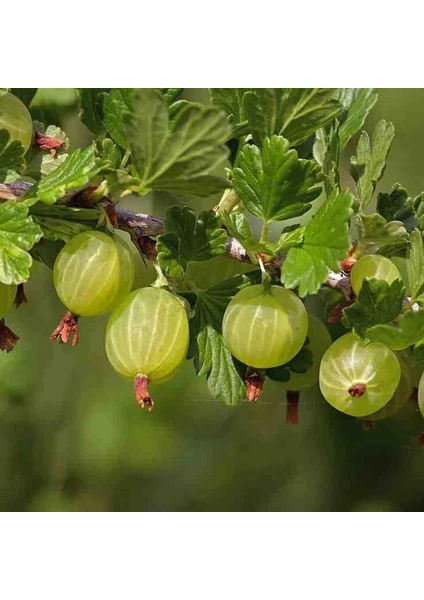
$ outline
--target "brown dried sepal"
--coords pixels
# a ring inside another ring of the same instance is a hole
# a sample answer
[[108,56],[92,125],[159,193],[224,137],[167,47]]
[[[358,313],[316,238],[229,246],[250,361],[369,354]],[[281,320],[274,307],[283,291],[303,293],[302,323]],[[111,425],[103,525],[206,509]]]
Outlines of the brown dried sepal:
[[12,330],[5,325],[4,319],[0,319],[0,350],[5,351],[8,353],[13,350],[17,343],[19,338]]
[[78,316],[73,314],[68,311],[64,315],[59,324],[49,338],[50,341],[54,341],[59,338],[59,343],[67,343],[70,337],[73,336],[72,342],[72,346],[74,346],[78,343],[79,339],[78,324]]
[[53,156],[57,153],[55,152],[65,144],[64,140],[45,135],[44,133],[39,130],[35,130],[34,140],[33,145],[41,150],[49,150]]
[[363,383],[355,383],[349,388],[348,392],[353,398],[360,397],[365,393],[366,389],[366,385]]
[[24,288],[24,284],[20,284],[17,286],[17,290],[15,299],[14,303],[14,307],[17,308],[23,304],[23,303],[27,303],[27,299]]
[[152,411],[154,407],[154,403],[152,399],[149,394],[148,385],[149,381],[147,377],[141,374],[137,375],[134,381],[134,389],[137,402],[140,408],[146,408],[150,411]]
[[262,393],[265,379],[265,373],[261,370],[254,369],[250,367],[248,367],[245,378],[246,392],[246,397],[247,401],[252,402],[257,402]]
[[297,425],[299,422],[299,403],[300,393],[297,391],[288,390],[287,393],[286,419],[286,424]]

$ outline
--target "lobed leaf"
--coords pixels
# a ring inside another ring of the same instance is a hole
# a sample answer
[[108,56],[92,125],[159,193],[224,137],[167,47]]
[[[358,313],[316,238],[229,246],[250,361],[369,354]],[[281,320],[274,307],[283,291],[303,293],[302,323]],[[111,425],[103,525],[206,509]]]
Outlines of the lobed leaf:
[[0,205],[0,281],[5,284],[19,284],[24,282],[29,278],[32,259],[28,251],[42,238],[42,232],[40,228],[28,214],[28,207],[15,200],[9,200]]
[[338,92],[338,99],[346,110],[346,114],[342,120],[339,131],[340,147],[343,150],[352,136],[356,134],[363,126],[366,118],[378,99],[378,94],[371,88],[341,88]]
[[238,167],[233,170],[233,179],[234,187],[241,201],[248,211],[255,216],[262,218],[265,222],[286,220],[303,214],[311,208],[311,202],[319,196],[322,190],[318,182],[323,179],[320,167],[313,161],[299,159],[296,150],[289,148],[289,142],[281,136],[273,136],[264,140],[262,150],[254,145],[248,145],[243,148],[239,158]]
[[168,210],[165,221],[166,233],[157,237],[158,262],[168,276],[175,277],[183,275],[189,261],[202,261],[207,260],[217,255],[224,253],[226,245],[227,235],[225,231],[219,227],[218,220],[212,211],[203,211],[196,217],[195,213],[188,207],[173,206]]
[[330,122],[342,112],[343,108],[335,96],[335,90],[327,88],[263,88],[247,92],[244,97],[244,105],[251,133],[256,144],[260,146],[265,138],[275,134],[284,136],[289,142],[290,146],[295,146],[300,144],[308,138],[316,131]]
[[405,288],[403,282],[399,279],[395,280],[390,284],[383,280],[372,279],[364,279],[360,292],[355,303],[344,309],[342,322],[347,327],[353,329],[354,333],[362,337],[367,337],[367,329],[375,325],[390,323],[396,319],[402,310],[402,305],[405,295]]
[[317,293],[321,285],[326,279],[330,269],[339,270],[339,262],[345,257],[350,246],[349,231],[349,221],[352,211],[353,198],[349,192],[336,190],[328,198],[304,229],[302,243],[297,247],[290,248],[282,267],[281,280],[284,285],[289,288],[299,287],[298,293],[301,297]]
[[96,162],[95,145],[91,145],[84,150],[80,149],[73,151],[63,163],[56,169],[31,188],[24,198],[28,206],[38,201],[44,202],[48,204],[52,204],[71,190],[76,190],[88,184],[100,171],[102,167]]
[[396,351],[403,350],[417,343],[424,338],[424,310],[420,310],[416,312],[408,312],[401,316],[398,326],[384,325],[375,325],[367,330],[367,338],[373,341],[381,342]]
[[355,181],[359,198],[362,208],[365,208],[371,201],[377,184],[383,175],[385,169],[387,157],[393,140],[395,131],[393,124],[382,120],[376,126],[371,142],[367,133],[362,131],[357,148],[357,156],[351,157],[351,173]]
[[124,114],[123,118],[124,128],[131,151],[133,165],[140,180],[139,190],[142,194],[150,189],[207,196],[226,187],[227,183],[223,179],[209,175],[211,171],[225,161],[228,153],[224,144],[231,130],[224,113],[216,107],[187,103],[179,110],[171,127],[166,101],[158,89],[139,89],[134,92],[132,111]]

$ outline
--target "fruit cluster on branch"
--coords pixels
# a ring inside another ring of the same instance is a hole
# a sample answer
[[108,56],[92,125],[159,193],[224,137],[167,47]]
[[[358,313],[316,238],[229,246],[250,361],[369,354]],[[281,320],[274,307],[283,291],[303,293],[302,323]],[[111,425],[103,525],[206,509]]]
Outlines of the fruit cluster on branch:
[[[394,125],[380,120],[371,137],[361,128],[378,97],[373,89],[280,88],[211,89],[209,103],[203,105],[185,100],[182,89],[79,89],[81,120],[96,138],[89,146],[70,151],[67,134],[54,124],[33,121],[38,106],[35,91],[0,89],[0,347],[9,352],[19,339],[4,323],[6,312],[23,301],[23,284],[28,280],[34,259],[52,268],[55,288],[67,311],[49,339],[77,344],[84,317],[111,313],[105,335],[106,353],[116,372],[133,381],[138,406],[154,408],[147,384],[170,380],[185,360],[192,360],[196,374],[205,376],[212,397],[233,405],[245,398],[257,402],[268,379],[278,382],[288,399],[287,423],[298,423],[299,393],[318,383],[326,401],[340,411],[370,423],[394,415],[407,403],[424,370],[424,193],[412,199],[400,183],[374,197],[394,138]],[[163,192],[176,200],[164,218],[127,210],[121,202],[128,195],[138,198],[142,212],[144,195]],[[357,151],[351,159],[352,190],[341,189],[340,157],[350,139],[357,135]],[[137,265],[141,260],[153,264],[157,279],[150,285],[133,289]],[[210,210],[196,211],[184,203],[186,198],[211,197]],[[313,315],[305,298],[319,296],[320,307]],[[424,413],[424,380],[418,395]],[[118,232],[127,233],[137,253]]]

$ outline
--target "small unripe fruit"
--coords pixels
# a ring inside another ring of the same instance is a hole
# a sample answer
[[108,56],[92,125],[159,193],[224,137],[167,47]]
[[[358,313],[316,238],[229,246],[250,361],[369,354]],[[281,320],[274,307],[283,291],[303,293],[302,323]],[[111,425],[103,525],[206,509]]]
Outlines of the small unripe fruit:
[[302,301],[291,291],[278,286],[260,284],[251,286],[242,290],[236,294],[229,304],[225,312],[223,322],[223,336],[232,353],[237,359],[251,367],[260,369],[276,367],[285,363],[292,359],[301,349],[306,338],[308,326],[308,317]]

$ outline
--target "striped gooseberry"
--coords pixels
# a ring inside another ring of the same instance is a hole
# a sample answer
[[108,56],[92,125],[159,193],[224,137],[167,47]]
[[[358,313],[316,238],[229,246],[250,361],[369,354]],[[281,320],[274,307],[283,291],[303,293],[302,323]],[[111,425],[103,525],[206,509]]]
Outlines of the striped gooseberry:
[[321,361],[319,379],[320,389],[327,402],[340,411],[355,417],[364,417],[376,412],[388,403],[393,396],[400,381],[401,369],[399,362],[393,351],[381,343],[373,342],[368,343],[358,338],[352,333],[348,333],[335,341],[325,353]]
[[53,279],[56,291],[60,299],[68,310],[59,325],[50,337],[51,341],[59,337],[65,343],[73,333],[73,346],[78,342],[78,334],[77,321],[80,316],[88,317],[101,315],[111,311],[127,296],[132,287],[134,279],[134,258],[126,243],[119,238],[99,231],[90,230],[81,233],[72,238],[62,249],[57,256],[53,270]]
[[230,302],[225,312],[223,322],[223,336],[232,354],[239,360],[249,366],[259,369],[272,368],[286,363],[298,353],[306,338],[308,326],[308,317],[302,301],[291,291],[279,286],[265,284],[258,284],[246,288],[238,292]]
[[148,391],[148,383],[161,383],[171,378],[184,360],[187,352],[189,340],[189,330],[187,313],[182,300],[162,288],[148,287],[133,291],[111,314],[106,331],[106,352],[111,365],[124,377],[134,380],[136,397],[140,406],[152,408],[153,404]]
[[391,283],[396,279],[401,279],[401,276],[395,264],[389,259],[383,256],[377,255],[365,255],[356,262],[353,267],[350,275],[352,288],[355,294],[358,295],[361,289],[364,278],[365,279],[373,278],[386,281],[386,282]]

